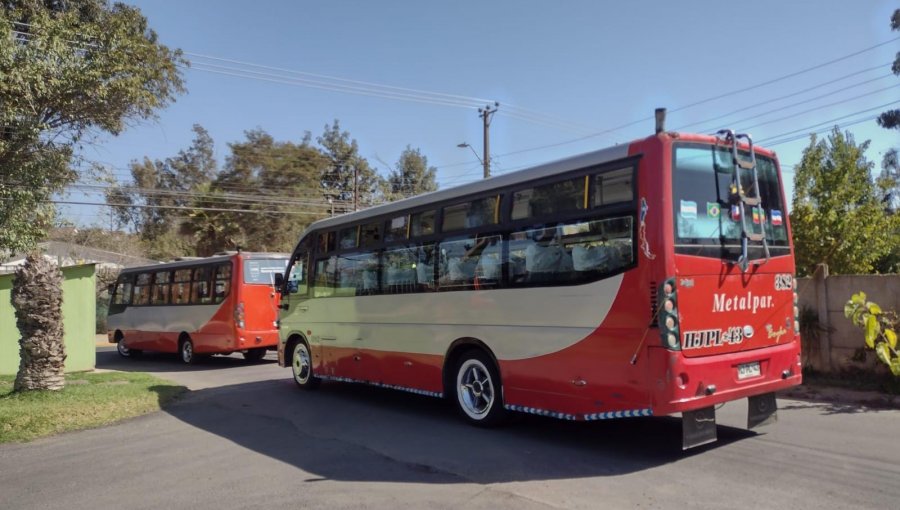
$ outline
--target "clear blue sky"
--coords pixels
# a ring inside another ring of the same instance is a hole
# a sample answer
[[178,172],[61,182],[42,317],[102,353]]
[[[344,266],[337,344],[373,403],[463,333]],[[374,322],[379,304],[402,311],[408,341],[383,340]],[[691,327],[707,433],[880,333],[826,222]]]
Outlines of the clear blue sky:
[[[500,101],[500,109],[491,126],[491,146],[495,172],[503,172],[647,136],[654,129],[651,119],[602,136],[587,136],[652,116],[654,107],[665,106],[671,110],[797,72],[900,37],[890,30],[890,15],[900,4],[891,1],[619,2],[577,1],[318,1],[258,0],[254,2],[142,0],[128,2],[139,6],[164,44],[182,49],[196,66],[184,73],[188,91],[151,122],[140,124],[84,153],[88,158],[109,164],[123,180],[131,159],[170,157],[190,144],[193,123],[202,124],[215,140],[220,163],[228,153],[226,143],[241,140],[246,129],[262,128],[279,140],[299,140],[307,130],[316,136],[335,118],[358,141],[362,155],[384,173],[380,160],[393,164],[407,144],[420,149],[437,169],[442,188],[480,178],[481,167],[470,151],[456,146],[466,140],[481,153],[481,122],[471,101],[464,107],[397,100],[309,87],[212,73],[210,64],[248,70],[247,66],[207,58],[212,57],[364,82],[350,85],[370,91],[374,84],[418,90],[401,93],[418,97],[424,92]],[[900,99],[900,77],[887,77],[899,40],[806,73],[669,114],[667,128],[706,132],[726,127],[749,132],[764,145],[789,133],[849,114],[839,125],[869,117],[882,110],[862,112]],[[872,120],[846,127],[860,140],[873,140],[867,156],[878,165],[885,150],[900,143],[897,133],[883,130]],[[808,142],[806,138],[772,147],[779,153],[790,193],[791,171]],[[105,208],[66,208],[63,213],[79,224],[105,223]],[[859,74],[780,101],[771,101],[852,74]],[[709,122],[702,122],[764,101],[768,104]],[[288,72],[256,68],[270,79]],[[74,193],[71,199],[103,200]]]

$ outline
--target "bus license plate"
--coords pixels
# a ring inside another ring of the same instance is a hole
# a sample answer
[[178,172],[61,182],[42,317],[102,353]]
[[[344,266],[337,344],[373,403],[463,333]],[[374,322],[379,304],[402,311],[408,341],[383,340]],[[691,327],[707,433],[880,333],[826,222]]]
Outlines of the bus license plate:
[[758,361],[754,362],[748,363],[738,365],[738,379],[741,380],[754,377],[757,377],[761,375],[760,365]]

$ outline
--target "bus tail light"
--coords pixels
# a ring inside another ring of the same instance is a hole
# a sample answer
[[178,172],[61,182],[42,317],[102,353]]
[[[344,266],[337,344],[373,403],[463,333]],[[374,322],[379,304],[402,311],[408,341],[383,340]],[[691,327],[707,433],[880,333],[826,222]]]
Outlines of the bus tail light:
[[661,334],[662,344],[667,348],[673,350],[681,350],[680,340],[676,290],[674,278],[670,278],[663,283],[660,294],[662,299],[662,305],[658,313],[658,321]]
[[[796,283],[794,283],[793,299],[794,331],[795,335],[799,335],[800,331],[799,312],[799,296],[796,287]],[[794,282],[796,282],[796,278],[794,278]]]
[[240,302],[235,308],[234,313],[234,317],[236,324],[239,329],[244,329],[245,325],[245,311],[243,302]]

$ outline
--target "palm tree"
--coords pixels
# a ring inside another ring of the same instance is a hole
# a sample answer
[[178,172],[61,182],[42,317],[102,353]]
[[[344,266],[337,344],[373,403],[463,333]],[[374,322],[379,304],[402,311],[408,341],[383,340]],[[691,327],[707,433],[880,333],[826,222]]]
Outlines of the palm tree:
[[12,298],[17,324],[20,334],[20,364],[14,386],[14,391],[42,390],[61,390],[64,386],[64,364],[66,357],[65,347],[63,341],[61,273],[57,266],[38,253],[28,255],[25,262],[16,272],[13,283]]

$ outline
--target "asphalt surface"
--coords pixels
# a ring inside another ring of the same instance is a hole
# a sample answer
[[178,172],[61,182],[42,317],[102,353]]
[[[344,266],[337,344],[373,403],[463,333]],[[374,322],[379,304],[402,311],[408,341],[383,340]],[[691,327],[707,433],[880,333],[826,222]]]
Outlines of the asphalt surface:
[[111,348],[98,350],[98,368],[150,372],[187,386],[193,391],[166,410],[99,429],[70,433],[25,444],[0,445],[0,509],[190,508],[195,509],[250,508],[511,508],[821,508],[897,508],[900,500],[900,411],[779,399],[779,422],[756,433],[741,429],[746,419],[745,400],[718,409],[719,442],[683,453],[680,449],[680,421],[672,418],[633,419],[590,423],[572,423],[527,416],[500,430],[481,430],[462,423],[448,404],[433,398],[355,385],[326,383],[314,393],[296,390],[286,369],[277,368],[272,352],[262,364],[248,365],[238,356],[212,358],[197,367],[184,367],[173,356],[149,355],[140,360],[121,360]]

